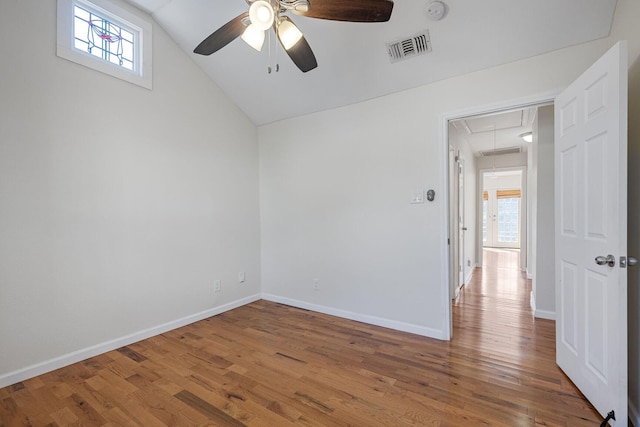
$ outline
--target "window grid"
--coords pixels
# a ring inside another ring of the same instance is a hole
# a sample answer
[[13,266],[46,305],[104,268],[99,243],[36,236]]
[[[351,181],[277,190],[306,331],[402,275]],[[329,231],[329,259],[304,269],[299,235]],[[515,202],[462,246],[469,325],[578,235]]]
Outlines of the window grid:
[[519,198],[500,198],[498,201],[498,242],[503,243],[517,243],[518,241]]
[[132,71],[135,69],[134,54],[135,34],[107,20],[91,11],[76,5],[74,7],[74,46],[75,48],[88,53],[103,60]]
[[483,200],[482,205],[482,224],[483,242],[487,242],[487,216],[488,200]]

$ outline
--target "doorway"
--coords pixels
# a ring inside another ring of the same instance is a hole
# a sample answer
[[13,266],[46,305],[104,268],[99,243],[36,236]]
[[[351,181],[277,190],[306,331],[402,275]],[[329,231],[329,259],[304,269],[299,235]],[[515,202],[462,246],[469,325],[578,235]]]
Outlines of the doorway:
[[522,170],[508,170],[506,171],[488,171],[482,172],[483,189],[482,194],[482,247],[520,249],[522,231]]
[[[549,100],[542,100],[487,112],[477,111],[450,117],[446,120],[449,160],[449,171],[447,175],[449,187],[448,213],[450,285],[449,301],[454,300],[460,293],[462,286],[473,286],[472,276],[476,268],[483,268],[485,248],[502,248],[512,252],[518,260],[518,266],[524,274],[532,255],[530,251],[531,241],[529,226],[530,206],[536,195],[528,196],[528,185],[532,178],[530,169],[532,150],[531,138],[534,131],[534,122],[539,108],[550,104]],[[526,303],[531,304],[528,297]],[[461,180],[463,185],[460,191]]]

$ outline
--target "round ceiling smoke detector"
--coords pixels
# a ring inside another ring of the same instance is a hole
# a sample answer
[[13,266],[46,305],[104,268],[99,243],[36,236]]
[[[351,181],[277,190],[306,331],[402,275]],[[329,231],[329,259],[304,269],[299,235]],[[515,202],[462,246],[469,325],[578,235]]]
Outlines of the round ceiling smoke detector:
[[446,12],[446,6],[443,2],[439,1],[434,1],[429,4],[427,11],[427,15],[430,20],[435,21],[439,21],[445,16]]

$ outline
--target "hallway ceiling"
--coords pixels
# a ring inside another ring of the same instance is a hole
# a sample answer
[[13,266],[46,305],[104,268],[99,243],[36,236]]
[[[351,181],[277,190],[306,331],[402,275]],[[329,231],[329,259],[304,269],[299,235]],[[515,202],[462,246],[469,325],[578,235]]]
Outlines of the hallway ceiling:
[[[272,37],[271,60],[267,40],[262,52],[257,52],[238,38],[211,56],[202,56],[191,53],[197,44],[219,27],[247,10],[247,3],[242,0],[125,0],[149,13],[183,49],[248,116],[257,125],[355,103],[431,83],[435,81],[522,59],[607,36],[611,27],[616,0],[552,0],[520,1],[498,0],[445,0],[448,11],[441,21],[428,20],[426,11],[431,0],[396,0],[390,22],[370,24],[338,22],[292,16],[312,48],[318,61],[318,68],[306,73],[300,72],[280,47],[276,48]],[[428,29],[432,52],[391,64],[385,43],[410,38]],[[267,73],[268,64],[280,64],[279,72]]]
[[526,152],[529,144],[522,139],[521,135],[532,131],[532,124],[536,115],[537,107],[533,107],[511,111],[480,115],[457,120],[450,123],[453,129],[468,145],[476,157],[496,151],[500,153],[511,149]]

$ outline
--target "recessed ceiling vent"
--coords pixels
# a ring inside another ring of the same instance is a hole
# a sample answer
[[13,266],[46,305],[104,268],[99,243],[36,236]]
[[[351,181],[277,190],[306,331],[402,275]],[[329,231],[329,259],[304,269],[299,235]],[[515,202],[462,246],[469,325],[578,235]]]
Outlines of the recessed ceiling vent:
[[417,56],[423,55],[432,51],[432,48],[429,34],[427,30],[426,30],[412,37],[395,41],[393,42],[387,43],[387,51],[392,64],[397,62]]
[[480,156],[485,157],[489,157],[494,155],[498,155],[513,154],[521,153],[521,147],[512,147],[508,148],[502,148],[494,150],[480,151]]

